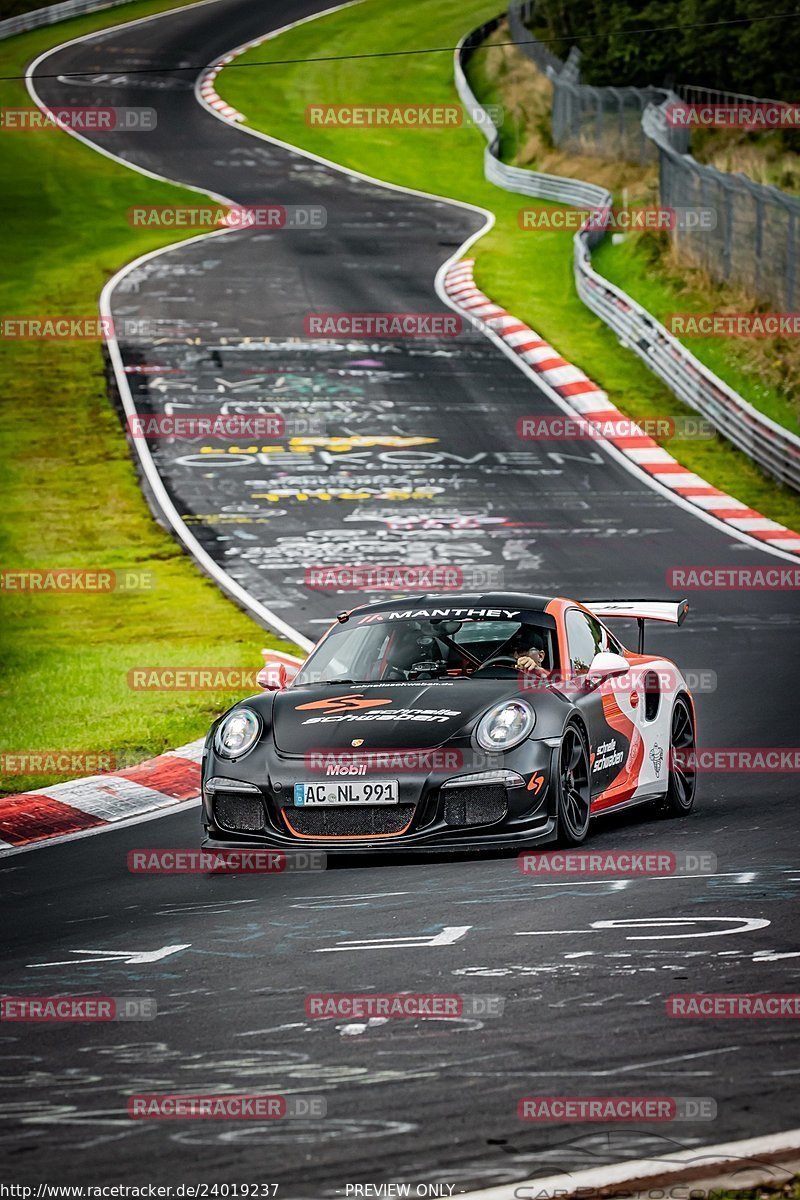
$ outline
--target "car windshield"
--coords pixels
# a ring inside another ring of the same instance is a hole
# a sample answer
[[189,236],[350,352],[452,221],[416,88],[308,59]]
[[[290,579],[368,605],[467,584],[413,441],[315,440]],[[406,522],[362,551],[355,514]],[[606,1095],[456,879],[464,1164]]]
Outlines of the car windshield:
[[314,683],[363,683],[377,681],[402,681],[448,677],[501,677],[518,672],[518,659],[534,654],[534,661],[548,672],[559,669],[554,619],[541,612],[515,612],[513,616],[455,619],[432,617],[409,618],[388,613],[373,614],[336,626],[310,657],[296,678],[293,686]]

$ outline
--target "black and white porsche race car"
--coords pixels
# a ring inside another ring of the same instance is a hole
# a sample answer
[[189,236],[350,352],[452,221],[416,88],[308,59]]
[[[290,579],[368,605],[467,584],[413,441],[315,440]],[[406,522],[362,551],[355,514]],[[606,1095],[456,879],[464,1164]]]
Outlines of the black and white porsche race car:
[[[205,848],[311,847],[352,851],[469,849],[583,842],[593,816],[648,801],[676,816],[690,812],[695,794],[695,714],[686,679],[671,661],[644,653],[644,621],[683,622],[687,601],[610,601],[583,604],[560,597],[497,593],[478,595],[421,596],[367,605],[341,614],[304,662],[272,654],[258,678],[266,692],[238,703],[213,724],[204,747],[202,783]],[[613,617],[639,621],[639,651],[628,651],[603,623]]]

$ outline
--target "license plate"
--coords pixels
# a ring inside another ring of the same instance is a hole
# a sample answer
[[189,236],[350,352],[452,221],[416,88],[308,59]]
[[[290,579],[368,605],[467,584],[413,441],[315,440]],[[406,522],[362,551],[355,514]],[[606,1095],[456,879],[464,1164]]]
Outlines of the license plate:
[[399,802],[399,784],[397,780],[381,780],[331,781],[308,783],[294,783],[294,806],[330,806],[395,804]]

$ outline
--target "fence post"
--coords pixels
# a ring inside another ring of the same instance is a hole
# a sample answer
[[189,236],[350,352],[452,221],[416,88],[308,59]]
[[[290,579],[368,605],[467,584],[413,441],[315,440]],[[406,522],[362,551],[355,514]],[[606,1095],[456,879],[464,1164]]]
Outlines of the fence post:
[[786,289],[786,296],[785,303],[787,313],[794,310],[796,280],[797,218],[797,210],[789,208],[788,217],[787,242],[787,261],[785,277]]
[[723,253],[723,271],[725,280],[730,279],[733,244],[733,185],[721,177],[720,181],[724,194],[725,216],[725,235]]

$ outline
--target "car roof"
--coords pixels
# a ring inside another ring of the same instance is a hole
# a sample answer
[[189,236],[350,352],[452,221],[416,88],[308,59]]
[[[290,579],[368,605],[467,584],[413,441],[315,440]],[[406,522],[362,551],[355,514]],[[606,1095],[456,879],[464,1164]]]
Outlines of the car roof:
[[462,593],[446,592],[448,593],[420,593],[397,599],[377,601],[347,610],[350,615],[383,612],[395,612],[408,610],[453,609],[494,609],[536,611],[543,611],[554,597],[524,593],[502,592],[484,592]]

